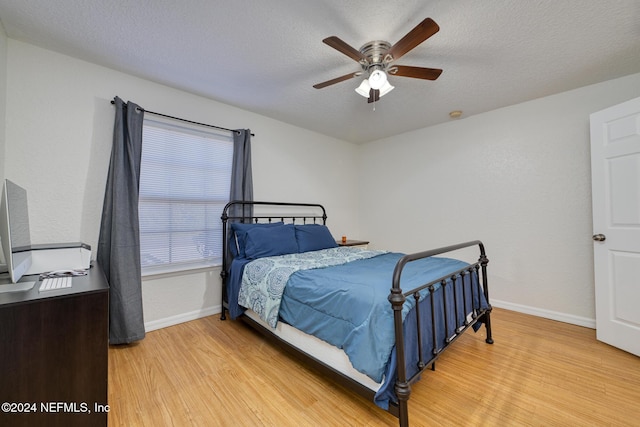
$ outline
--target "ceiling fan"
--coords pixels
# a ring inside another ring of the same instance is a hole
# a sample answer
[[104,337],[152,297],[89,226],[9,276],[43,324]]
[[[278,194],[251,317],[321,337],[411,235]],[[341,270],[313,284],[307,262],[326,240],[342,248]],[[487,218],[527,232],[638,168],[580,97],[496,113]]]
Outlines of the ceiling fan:
[[367,43],[357,50],[335,36],[325,38],[323,42],[333,48],[358,62],[361,66],[362,70],[345,75],[314,85],[314,88],[319,89],[366,74],[368,76],[355,91],[361,95],[367,97],[369,103],[378,101],[380,97],[391,91],[394,87],[388,82],[387,74],[429,80],[435,80],[443,73],[441,69],[397,65],[392,64],[408,52],[439,31],[439,26],[430,18],[426,18],[394,45],[384,41],[374,41]]

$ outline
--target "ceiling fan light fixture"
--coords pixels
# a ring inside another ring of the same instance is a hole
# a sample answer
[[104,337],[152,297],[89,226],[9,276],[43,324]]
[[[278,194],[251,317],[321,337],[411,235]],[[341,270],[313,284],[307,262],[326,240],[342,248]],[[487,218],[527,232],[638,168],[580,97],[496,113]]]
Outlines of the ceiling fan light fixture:
[[380,94],[379,96],[381,97],[388,93],[395,88],[387,81],[385,81],[385,83],[380,89]]
[[369,78],[369,84],[372,89],[379,90],[387,83],[387,76],[385,72],[377,67],[370,75]]
[[370,90],[371,88],[369,83],[367,79],[364,79],[360,85],[355,90],[357,93],[366,98],[370,97],[369,96]]

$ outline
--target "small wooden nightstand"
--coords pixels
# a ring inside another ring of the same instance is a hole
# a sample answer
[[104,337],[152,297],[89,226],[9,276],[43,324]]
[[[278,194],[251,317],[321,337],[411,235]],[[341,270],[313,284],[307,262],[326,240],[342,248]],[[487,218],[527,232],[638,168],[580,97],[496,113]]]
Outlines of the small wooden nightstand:
[[339,246],[360,247],[365,249],[368,247],[369,241],[353,240],[346,240],[346,243],[341,240],[336,240],[336,242]]

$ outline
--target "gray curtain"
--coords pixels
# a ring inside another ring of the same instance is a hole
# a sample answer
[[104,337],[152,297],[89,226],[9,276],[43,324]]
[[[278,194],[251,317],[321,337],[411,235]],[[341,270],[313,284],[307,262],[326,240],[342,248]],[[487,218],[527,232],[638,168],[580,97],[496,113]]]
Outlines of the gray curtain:
[[115,118],[113,143],[105,193],[97,255],[97,260],[103,270],[110,285],[109,298],[110,322],[109,326],[110,344],[126,344],[143,339],[145,335],[141,289],[141,273],[138,204],[142,140],[143,110],[131,102],[125,103],[117,96],[114,100],[116,113]]
[[[230,200],[238,200],[253,201],[253,188],[251,158],[251,132],[248,128],[243,130],[236,130],[233,132],[234,140],[234,149],[231,179]],[[243,213],[240,206],[232,207],[229,216],[246,215],[252,215],[252,206],[246,206]]]

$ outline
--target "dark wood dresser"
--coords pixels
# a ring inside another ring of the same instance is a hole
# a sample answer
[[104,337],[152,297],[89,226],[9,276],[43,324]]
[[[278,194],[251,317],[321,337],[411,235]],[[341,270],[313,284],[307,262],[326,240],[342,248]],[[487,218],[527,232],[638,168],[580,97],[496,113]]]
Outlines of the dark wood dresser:
[[[39,282],[28,292],[0,293],[0,406],[0,426],[107,426],[108,406],[108,284],[101,269],[94,263],[86,276],[74,276],[72,288],[42,292],[38,292]],[[37,276],[26,276],[24,280],[36,280]]]

